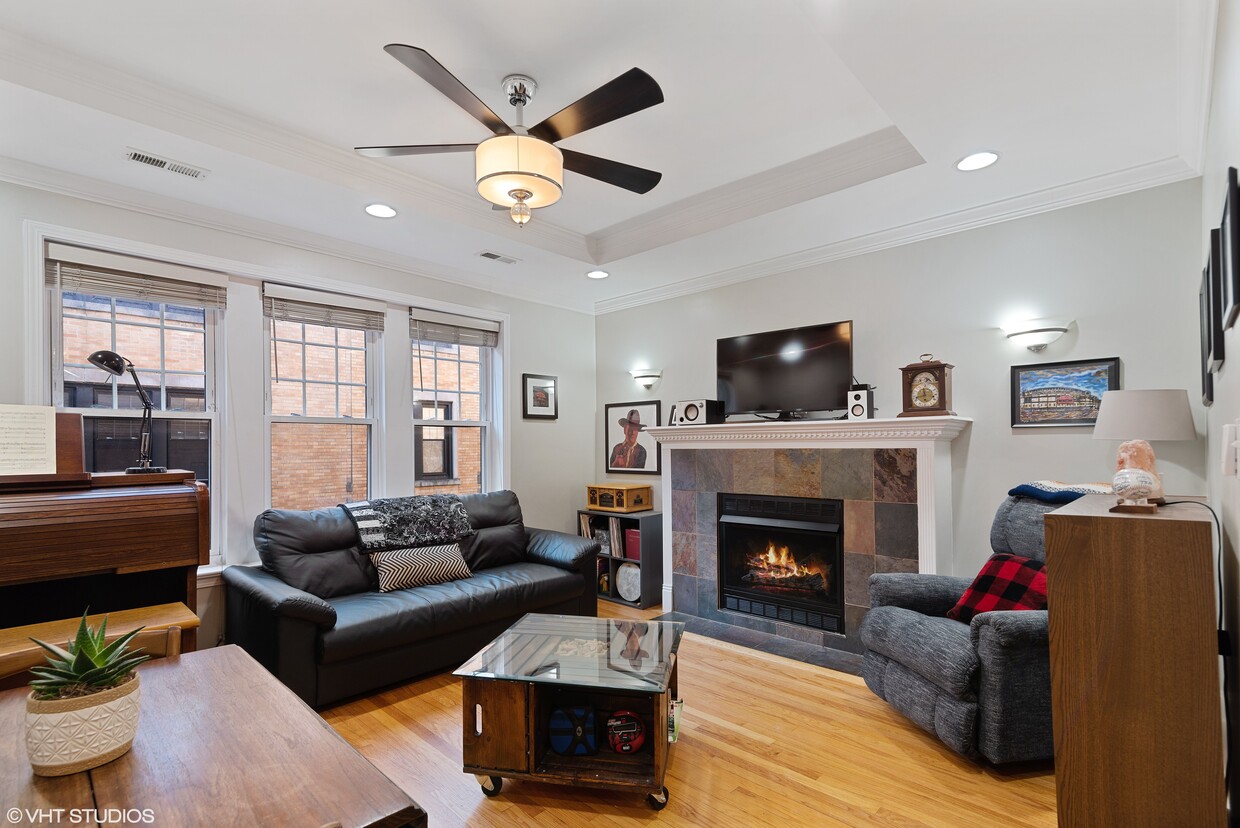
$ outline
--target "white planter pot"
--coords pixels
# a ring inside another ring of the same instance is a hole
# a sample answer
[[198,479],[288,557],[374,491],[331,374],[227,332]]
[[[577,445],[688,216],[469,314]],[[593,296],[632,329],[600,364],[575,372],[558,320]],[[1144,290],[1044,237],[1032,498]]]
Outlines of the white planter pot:
[[41,776],[62,776],[94,768],[121,756],[131,748],[138,724],[140,688],[136,672],[131,680],[111,689],[88,696],[48,701],[35,699],[33,693],[27,698],[26,733],[27,752],[35,774]]

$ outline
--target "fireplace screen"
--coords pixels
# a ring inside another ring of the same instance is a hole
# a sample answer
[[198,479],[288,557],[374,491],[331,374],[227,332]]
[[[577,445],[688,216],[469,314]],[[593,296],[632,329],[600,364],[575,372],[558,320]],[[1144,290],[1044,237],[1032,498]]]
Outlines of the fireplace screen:
[[720,606],[726,609],[834,631],[842,631],[842,540],[834,506],[840,501],[812,501],[823,506],[809,514],[788,515],[786,508],[776,511],[766,507],[766,500],[792,501],[788,498],[762,498],[722,495],[719,531]]

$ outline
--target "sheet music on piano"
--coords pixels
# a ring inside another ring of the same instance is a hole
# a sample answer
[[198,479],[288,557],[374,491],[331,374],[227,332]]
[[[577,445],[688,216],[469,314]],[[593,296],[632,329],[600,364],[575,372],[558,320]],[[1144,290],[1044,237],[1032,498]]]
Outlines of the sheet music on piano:
[[56,474],[57,470],[56,441],[56,419],[54,407],[0,404],[0,476]]

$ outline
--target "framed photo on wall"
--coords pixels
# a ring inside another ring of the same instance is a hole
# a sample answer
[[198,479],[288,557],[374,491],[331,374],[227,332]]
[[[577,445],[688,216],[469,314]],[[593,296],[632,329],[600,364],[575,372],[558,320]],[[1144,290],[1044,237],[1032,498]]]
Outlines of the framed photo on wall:
[[653,474],[661,474],[661,447],[646,431],[647,427],[660,425],[661,401],[643,401],[604,404],[604,436],[605,468],[608,473]]
[[1228,169],[1228,177],[1224,209],[1220,229],[1220,258],[1221,284],[1223,296],[1222,305],[1222,329],[1227,330],[1233,327],[1240,313],[1240,268],[1236,261],[1240,255],[1240,223],[1237,218],[1237,211],[1240,207],[1240,190],[1237,169],[1233,167]]
[[558,378],[554,376],[534,374],[522,374],[522,414],[524,419],[537,419],[554,420],[558,418]]
[[1210,291],[1209,268],[1203,268],[1202,278],[1199,290],[1200,348],[1200,360],[1202,380],[1202,405],[1209,406],[1213,404],[1213,375],[1210,370],[1209,362],[1211,347],[1211,328],[1209,295]]
[[1221,256],[1221,231],[1216,228],[1210,231],[1210,253],[1206,268],[1210,288],[1208,296],[1210,328],[1209,370],[1214,373],[1221,369],[1225,360],[1225,352],[1223,332],[1223,286]]
[[1120,359],[1112,358],[1011,366],[1011,427],[1091,426],[1096,422],[1103,392],[1120,389]]

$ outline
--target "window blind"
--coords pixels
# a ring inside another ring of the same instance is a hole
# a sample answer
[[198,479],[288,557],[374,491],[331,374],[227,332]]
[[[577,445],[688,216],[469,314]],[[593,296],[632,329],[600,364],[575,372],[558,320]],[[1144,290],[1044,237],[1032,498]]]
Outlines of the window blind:
[[264,315],[278,320],[371,331],[383,331],[385,310],[383,303],[337,294],[307,290],[267,282],[264,286],[263,304]]
[[484,347],[495,347],[498,343],[499,323],[494,321],[445,313],[426,309],[410,308],[410,335],[413,340]]
[[[226,305],[227,276],[219,273],[62,245],[48,244],[48,257],[45,261],[45,283],[56,290],[145,301],[153,301],[222,310]],[[160,272],[186,278],[169,278]]]

